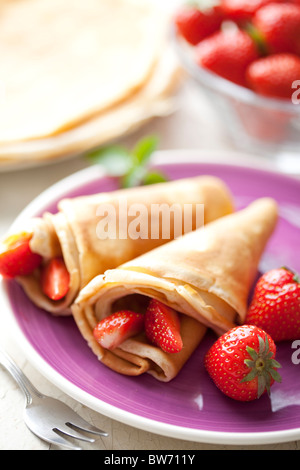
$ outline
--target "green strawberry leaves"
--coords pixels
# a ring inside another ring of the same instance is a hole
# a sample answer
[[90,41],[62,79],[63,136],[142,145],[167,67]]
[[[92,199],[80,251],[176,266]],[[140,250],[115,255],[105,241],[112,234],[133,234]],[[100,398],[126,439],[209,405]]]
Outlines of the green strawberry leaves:
[[88,160],[93,164],[101,164],[105,169],[108,175],[119,178],[120,188],[127,188],[142,185],[153,184],[167,181],[166,177],[161,171],[149,169],[149,164],[152,154],[156,149],[158,144],[158,140],[156,136],[148,136],[139,140],[131,150],[118,145],[114,145],[101,148],[92,152],[87,155]]
[[294,275],[293,277],[293,281],[297,283],[300,283],[300,278],[299,274],[288,267],[284,266],[282,266],[281,269],[283,269],[287,270],[287,271],[292,273]]
[[276,381],[280,383],[282,378],[276,369],[282,366],[274,359],[272,359],[273,353],[269,348],[269,342],[266,334],[265,340],[260,336],[258,336],[259,346],[258,352],[247,345],[246,349],[251,359],[245,359],[244,362],[251,370],[240,382],[247,382],[253,380],[256,376],[258,380],[258,385],[257,398],[259,398],[263,393],[266,388],[268,395],[270,395],[271,378]]
[[253,26],[253,24],[249,23],[248,23],[246,28],[246,32],[247,32],[254,42],[260,55],[264,56],[268,54],[267,46],[265,40],[263,36],[258,29]]

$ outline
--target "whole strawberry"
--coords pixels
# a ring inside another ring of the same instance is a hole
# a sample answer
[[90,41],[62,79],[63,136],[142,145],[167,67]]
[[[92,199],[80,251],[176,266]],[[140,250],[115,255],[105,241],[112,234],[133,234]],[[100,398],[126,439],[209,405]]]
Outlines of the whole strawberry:
[[283,268],[271,270],[261,276],[255,287],[254,294],[247,313],[246,322],[249,324],[256,325],[263,329],[271,335],[274,341],[279,341],[300,339],[300,288],[299,277],[289,269]]
[[184,5],[176,13],[174,20],[177,31],[184,39],[192,45],[196,45],[205,38],[214,33],[219,29],[223,20],[223,16],[219,7],[217,6],[205,9],[201,9],[191,5]]
[[254,42],[246,32],[239,30],[232,30],[228,31],[221,31],[216,33],[208,38],[203,40],[195,49],[195,58],[197,64],[220,76],[241,86],[246,86],[246,80],[245,76],[247,68],[252,61],[256,60],[259,56]]
[[281,3],[275,4],[273,3],[260,8],[255,14],[252,21],[254,28],[258,31],[264,42],[266,48],[269,53],[289,53],[300,54],[300,5],[288,3]]
[[234,21],[240,24],[244,24],[252,19],[253,16],[258,9],[270,3],[276,3],[282,0],[221,0],[220,4],[225,16],[229,19]]
[[217,387],[226,395],[231,398],[240,401],[252,401],[263,395],[267,391],[270,395],[270,389],[275,381],[281,382],[281,378],[277,370],[282,366],[275,360],[276,348],[274,341],[268,334],[258,327],[251,325],[242,325],[232,329],[220,337],[212,346],[207,353],[204,360],[205,368]]
[[293,90],[292,85],[294,81],[299,80],[300,76],[300,57],[294,54],[283,53],[281,54],[274,54],[260,58],[250,64],[246,72],[246,77],[248,85],[252,90],[261,95],[277,98],[291,100]]

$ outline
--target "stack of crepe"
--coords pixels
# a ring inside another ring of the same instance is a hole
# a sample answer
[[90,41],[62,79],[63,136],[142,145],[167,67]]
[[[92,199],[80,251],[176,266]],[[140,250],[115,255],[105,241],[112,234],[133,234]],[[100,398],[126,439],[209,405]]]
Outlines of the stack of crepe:
[[174,110],[173,96],[182,75],[177,62],[168,44],[167,35],[169,19],[166,13],[162,12],[146,1],[131,0],[1,0],[0,35],[1,76],[0,83],[0,168],[28,162],[40,162],[75,154],[97,147],[133,130],[153,117],[166,115]]
[[[245,320],[248,296],[256,275],[260,259],[277,222],[277,205],[273,199],[263,198],[255,201],[244,209],[224,216],[157,248],[104,273],[95,277],[80,293],[72,308],[75,320],[82,334],[93,352],[101,362],[116,372],[133,376],[149,373],[159,380],[167,382],[175,377],[200,343],[208,327],[221,334]],[[167,353],[158,347],[150,343],[144,333],[126,340],[118,347],[112,350],[104,349],[94,338],[93,329],[101,319],[120,309],[131,309],[143,312],[150,298],[156,299],[179,312],[181,319],[181,335],[183,342],[182,351],[175,353]]]

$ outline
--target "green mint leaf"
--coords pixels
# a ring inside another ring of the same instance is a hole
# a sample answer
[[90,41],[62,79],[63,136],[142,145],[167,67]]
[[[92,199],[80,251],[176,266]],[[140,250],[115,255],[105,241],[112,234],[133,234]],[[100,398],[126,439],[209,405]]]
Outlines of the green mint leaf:
[[136,164],[141,165],[139,164],[145,165],[149,160],[151,156],[156,149],[158,144],[158,138],[155,136],[148,136],[138,141],[132,151],[133,158],[137,159],[136,160]]
[[147,165],[153,152],[157,149],[158,139],[156,136],[149,136],[141,139],[137,142],[132,151],[130,151],[123,147],[118,145],[114,145],[106,147],[90,152],[87,157],[91,164],[99,164],[104,167],[108,175],[119,178],[121,188],[127,188],[135,186],[152,184],[160,182],[166,182],[168,178],[160,172],[155,170],[148,170]]
[[147,171],[145,167],[141,166],[133,166],[126,174],[122,176],[120,181],[122,189],[123,188],[128,188],[137,186],[141,185]]
[[143,185],[147,185],[165,182],[167,181],[167,177],[162,173],[158,171],[153,171],[155,170],[151,171],[148,171],[142,181]]
[[120,146],[111,146],[107,147],[93,151],[87,155],[88,160],[93,164],[97,163],[102,165],[110,176],[119,176],[123,175],[129,171],[132,166],[132,157],[127,150]]

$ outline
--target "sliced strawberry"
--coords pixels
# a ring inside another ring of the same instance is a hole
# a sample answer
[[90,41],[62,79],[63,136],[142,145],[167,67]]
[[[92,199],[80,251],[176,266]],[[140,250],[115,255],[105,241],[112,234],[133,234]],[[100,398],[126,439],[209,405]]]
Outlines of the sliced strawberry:
[[70,276],[68,271],[62,258],[52,258],[41,270],[41,285],[43,293],[48,297],[53,300],[59,300],[63,298],[67,293],[69,289]]
[[183,345],[180,333],[180,319],[178,313],[173,309],[154,299],[151,299],[145,315],[145,329],[146,335],[150,341],[160,347],[164,351],[170,353],[177,353],[182,349]]
[[30,240],[33,234],[25,233],[26,232],[10,236],[3,241],[0,251],[0,274],[7,278],[12,278],[23,275],[29,275],[40,265],[42,258],[39,254],[33,253],[30,248]]
[[93,334],[98,343],[104,348],[110,350],[117,347],[127,339],[140,333],[144,327],[144,316],[145,315],[128,310],[123,310],[112,314],[100,321],[93,330]]

